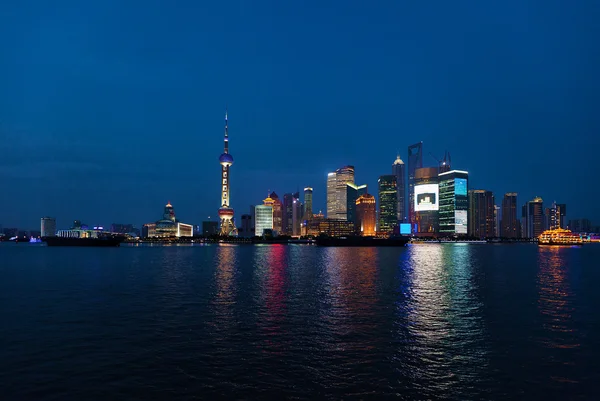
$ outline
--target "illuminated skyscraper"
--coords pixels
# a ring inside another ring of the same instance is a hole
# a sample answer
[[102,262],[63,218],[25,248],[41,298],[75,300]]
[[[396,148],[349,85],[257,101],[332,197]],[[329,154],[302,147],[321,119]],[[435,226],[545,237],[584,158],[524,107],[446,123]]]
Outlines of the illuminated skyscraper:
[[304,208],[303,219],[309,221],[312,219],[313,215],[313,211],[312,207],[313,203],[313,188],[309,187],[305,187],[307,188],[304,188]]
[[400,155],[398,155],[392,166],[392,174],[396,177],[397,189],[397,205],[396,209],[397,217],[397,221],[400,223],[404,223],[406,218],[406,203],[405,194],[406,190],[405,179],[406,175],[404,162],[401,160]]
[[356,232],[363,236],[374,236],[376,233],[376,201],[374,196],[369,194],[362,194],[356,201]]
[[269,196],[273,201],[272,205],[273,209],[273,229],[278,233],[283,233],[283,215],[284,217],[283,205],[277,194],[275,192],[271,192]]
[[423,167],[422,154],[422,148],[423,142],[418,143],[408,147],[408,184],[409,196],[408,219],[410,223],[414,226],[416,217],[414,207],[414,187],[415,173],[416,169]]
[[502,205],[501,227],[500,236],[502,237],[515,239],[520,237],[520,225],[519,221],[517,217],[517,193],[506,193],[503,198]]
[[522,220],[523,238],[537,238],[544,230],[544,216],[543,201],[541,197],[537,197],[532,200],[527,202],[522,209]]
[[494,205],[494,231],[495,237],[499,238],[501,235],[501,212],[502,210],[500,206]]
[[293,231],[293,215],[294,197],[292,193],[285,193],[283,197],[283,210],[282,229],[281,234],[286,235],[292,235]]
[[326,214],[327,218],[334,218],[337,209],[336,188],[336,172],[330,172],[327,177],[326,210]]
[[425,236],[435,236],[439,231],[439,193],[438,168],[434,167],[423,167],[415,170],[414,187],[414,200],[415,220],[413,232]]
[[468,235],[477,238],[490,238],[495,236],[494,223],[494,197],[492,191],[480,190],[469,190],[468,193],[469,211],[468,216]]
[[554,201],[549,211],[549,229],[566,228],[565,224],[566,208],[566,204],[558,204]]
[[356,200],[362,195],[367,193],[367,185],[361,185],[359,186],[352,183],[346,183],[346,204],[347,202],[346,211],[346,220],[351,222],[356,223]]
[[265,205],[257,205],[254,210],[255,210],[255,236],[263,236],[266,230],[273,230],[273,209],[272,205],[263,204]]
[[396,195],[397,197],[396,178],[394,175],[384,175],[379,177],[378,182],[379,208],[379,213],[378,218],[379,222],[378,227],[378,231],[384,233],[391,233],[396,225],[398,224],[396,217],[396,210],[397,204]]
[[288,193],[284,194],[283,209],[283,224],[282,235],[299,236],[300,234],[300,228],[302,223],[303,207],[302,203],[299,198],[299,192],[294,193]]
[[467,234],[468,230],[468,172],[456,170],[452,170],[438,175],[439,179],[439,230],[440,234],[450,236]]
[[341,220],[347,220],[347,183],[354,184],[354,166],[345,166],[338,169],[334,172],[328,173],[327,184],[327,218],[331,218]]
[[51,217],[42,217],[41,220],[41,237],[52,237],[56,235],[56,219]]
[[230,206],[230,168],[233,163],[233,156],[229,153],[228,124],[227,110],[225,116],[224,145],[224,151],[219,158],[221,169],[221,206],[218,212],[218,214],[220,221],[220,229],[219,231],[221,236],[237,236],[237,230],[234,223],[234,210]]
[[300,236],[300,232],[302,221],[302,211],[303,207],[302,203],[299,198],[299,192],[293,193],[292,208],[292,236]]

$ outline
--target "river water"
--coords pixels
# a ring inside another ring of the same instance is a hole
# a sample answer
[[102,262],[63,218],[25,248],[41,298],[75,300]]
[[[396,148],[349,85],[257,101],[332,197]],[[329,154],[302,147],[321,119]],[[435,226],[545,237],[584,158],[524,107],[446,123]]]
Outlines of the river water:
[[422,244],[398,248],[324,248],[308,245],[231,245],[123,247],[113,249],[48,247],[37,244],[1,244],[0,253],[0,400],[91,400],[334,399],[465,400],[600,399],[600,290],[600,244],[580,247],[540,247],[530,244]]

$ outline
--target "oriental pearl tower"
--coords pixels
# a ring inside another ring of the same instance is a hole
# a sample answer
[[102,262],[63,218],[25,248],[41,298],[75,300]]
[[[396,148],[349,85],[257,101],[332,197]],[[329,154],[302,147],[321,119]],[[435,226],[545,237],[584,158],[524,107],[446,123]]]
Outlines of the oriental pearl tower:
[[225,118],[224,145],[224,153],[220,155],[219,160],[221,167],[221,206],[219,209],[218,214],[220,222],[220,230],[219,232],[221,236],[237,236],[238,233],[234,223],[234,210],[230,206],[230,175],[229,173],[230,167],[233,163],[233,157],[229,154],[228,137],[228,124],[227,111],[226,109]]

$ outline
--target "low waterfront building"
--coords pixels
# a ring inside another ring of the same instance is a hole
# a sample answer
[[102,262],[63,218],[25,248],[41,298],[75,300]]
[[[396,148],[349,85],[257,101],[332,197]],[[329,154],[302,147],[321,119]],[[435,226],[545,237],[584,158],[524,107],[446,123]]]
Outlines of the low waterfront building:
[[179,237],[193,237],[193,225],[183,223],[176,219],[176,218],[173,206],[169,202],[164,206],[163,218],[153,223],[145,224],[143,230],[147,237],[148,238],[156,237],[160,238]]

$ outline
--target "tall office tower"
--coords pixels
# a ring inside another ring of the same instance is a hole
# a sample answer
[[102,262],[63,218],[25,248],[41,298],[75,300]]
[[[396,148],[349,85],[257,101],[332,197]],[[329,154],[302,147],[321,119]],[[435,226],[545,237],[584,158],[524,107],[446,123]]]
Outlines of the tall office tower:
[[299,193],[297,192],[293,194],[292,207],[292,236],[300,236],[300,232],[302,220],[302,212],[303,206],[299,198]]
[[502,203],[501,229],[500,236],[506,238],[511,238],[515,239],[521,237],[520,223],[517,217],[517,193],[505,193]]
[[354,184],[354,166],[345,166],[338,169],[334,172],[328,173],[327,184],[327,218],[343,220],[347,220],[347,197],[346,184],[349,183]]
[[405,194],[406,190],[405,181],[406,172],[405,171],[405,163],[401,160],[400,155],[398,155],[392,166],[392,174],[396,177],[397,189],[397,205],[396,210],[398,223],[404,223],[406,219],[406,201]]
[[468,230],[468,171],[452,170],[438,175],[439,179],[439,230],[441,234],[453,236],[467,234]]
[[438,168],[434,167],[423,167],[415,170],[414,179],[414,203],[413,208],[415,212],[415,225],[413,232],[420,234],[434,235],[439,232],[439,189]]
[[307,220],[308,221],[312,220],[313,214],[312,206],[313,198],[313,188],[309,187],[305,187],[307,188],[304,188],[304,203],[303,220]]
[[494,223],[495,220],[494,215],[494,197],[492,191],[480,190],[469,190],[468,193],[468,235],[477,238],[490,238],[495,236]]
[[526,238],[537,238],[544,230],[544,216],[543,201],[541,197],[537,197],[532,200],[527,202],[522,208],[523,236]]
[[415,173],[416,169],[423,167],[422,152],[422,142],[417,143],[408,147],[408,198],[409,202],[408,211],[408,219],[410,223],[414,226],[416,217],[414,207],[414,187]]
[[272,204],[264,204],[262,205],[256,205],[254,209],[255,211],[254,223],[255,225],[255,236],[263,236],[266,230],[273,230],[273,208]]
[[334,218],[336,211],[337,200],[336,199],[336,172],[329,172],[327,178],[327,182],[326,205],[326,214],[327,218]]
[[396,177],[393,175],[384,175],[379,177],[378,182],[379,207],[378,220],[379,222],[378,227],[378,231],[384,233],[391,233],[394,228],[398,224],[396,216],[397,198]]
[[252,225],[253,216],[249,214],[242,214],[241,219],[241,227],[239,230],[239,235],[242,237],[246,238],[250,238],[254,236]]
[[52,237],[56,235],[56,219],[51,217],[42,217],[41,220],[41,236],[44,237]]
[[219,209],[218,214],[220,222],[220,228],[219,232],[221,236],[237,236],[237,229],[234,223],[234,210],[230,206],[230,168],[233,163],[233,156],[229,153],[228,124],[227,110],[225,116],[224,145],[224,151],[219,158],[221,169],[221,206]]
[[374,196],[369,194],[361,194],[355,202],[356,206],[356,221],[355,228],[356,232],[363,236],[375,236],[376,232],[376,201]]
[[293,231],[293,210],[294,198],[292,193],[285,193],[283,196],[283,212],[282,229],[281,233],[284,235],[292,235]]
[[551,229],[565,228],[566,204],[558,204],[554,201],[552,205],[548,212],[548,228]]
[[345,166],[336,170],[336,190],[337,208],[335,218],[339,220],[347,220],[347,184],[354,184],[354,166]]
[[346,220],[351,222],[356,223],[356,201],[358,198],[360,196],[367,193],[367,184],[358,186],[358,185],[347,183],[346,186]]
[[269,196],[272,200],[273,212],[273,230],[279,233],[283,233],[283,207],[282,203],[277,194],[273,191]]
[[502,210],[499,206],[495,205],[494,206],[494,234],[497,239],[501,236],[501,210]]

